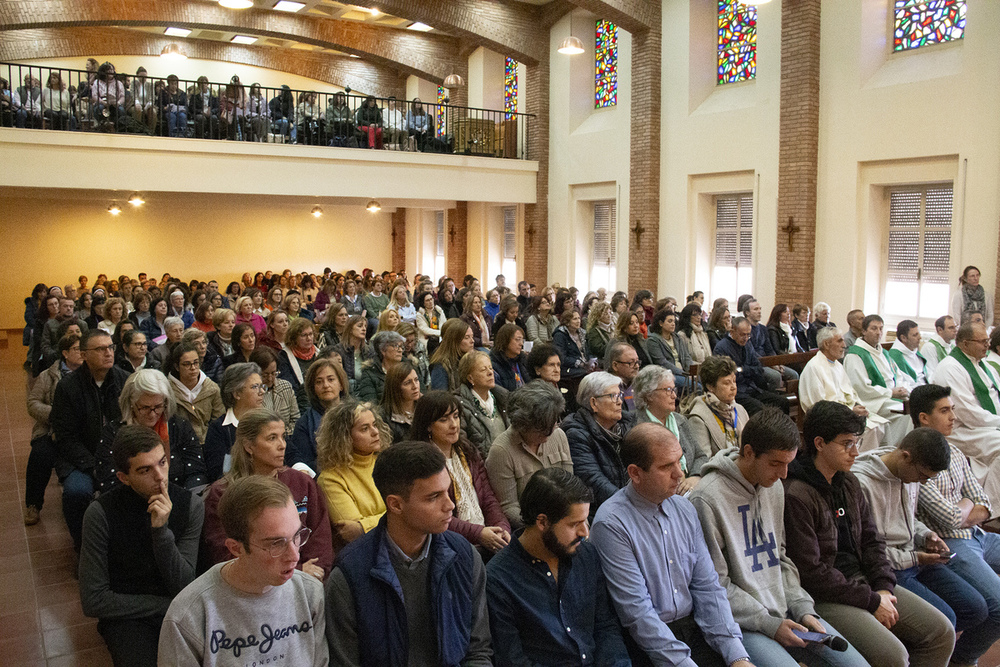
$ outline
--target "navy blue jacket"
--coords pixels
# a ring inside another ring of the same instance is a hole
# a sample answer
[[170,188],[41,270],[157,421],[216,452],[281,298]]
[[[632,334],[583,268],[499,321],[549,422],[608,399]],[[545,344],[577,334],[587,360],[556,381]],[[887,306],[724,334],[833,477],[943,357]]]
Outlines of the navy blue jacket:
[[570,333],[565,325],[559,325],[553,335],[553,343],[559,354],[562,366],[562,375],[567,376],[581,376],[587,373],[586,365],[587,359],[586,341],[582,350]]
[[759,323],[756,325],[751,325],[751,332],[750,343],[754,348],[754,350],[759,357],[770,356],[777,354],[771,344],[768,330],[765,324]]
[[[591,521],[599,506],[627,484],[629,477],[619,455],[620,444],[613,441],[612,437],[597,423],[593,414],[588,408],[582,407],[563,420],[560,426],[567,436],[575,474],[591,488],[594,494],[594,500],[591,504],[590,515]],[[620,422],[623,426],[623,436],[636,422],[636,411],[624,411]]]
[[294,428],[290,441],[287,446],[284,457],[285,465],[290,467],[297,463],[303,463],[317,473],[321,472],[317,468],[317,454],[316,433],[324,415],[311,405],[308,410],[301,415]]
[[735,361],[737,368],[736,375],[738,395],[752,395],[763,390],[766,384],[762,365],[758,356],[749,342],[742,347],[734,341],[731,336],[727,335],[716,344],[712,354],[727,356]]

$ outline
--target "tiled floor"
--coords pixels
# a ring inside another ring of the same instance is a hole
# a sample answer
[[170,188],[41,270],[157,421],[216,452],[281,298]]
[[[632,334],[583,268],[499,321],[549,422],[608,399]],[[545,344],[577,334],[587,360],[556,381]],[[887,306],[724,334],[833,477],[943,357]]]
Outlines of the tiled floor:
[[[112,665],[111,659],[96,628],[96,620],[85,617],[80,606],[78,586],[74,573],[75,559],[71,540],[61,515],[60,488],[54,475],[47,489],[41,523],[26,528],[22,521],[24,482],[32,422],[25,409],[26,381],[22,365],[25,350],[17,344],[19,337],[11,337],[11,349],[4,349],[0,340],[0,518],[0,667],[103,667]],[[980,667],[1000,667],[1000,646],[999,642],[979,662]]]

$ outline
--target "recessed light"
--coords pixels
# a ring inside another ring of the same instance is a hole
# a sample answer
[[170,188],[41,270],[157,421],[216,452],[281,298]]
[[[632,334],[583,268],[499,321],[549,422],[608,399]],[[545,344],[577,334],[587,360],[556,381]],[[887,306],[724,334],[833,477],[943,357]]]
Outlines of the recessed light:
[[370,12],[373,17],[377,17],[381,14],[380,10],[376,7],[371,7]]
[[173,27],[168,27],[165,31],[165,35],[169,36],[178,37],[187,37],[193,30]]
[[313,207],[311,214],[313,217],[318,218],[322,216],[323,214],[323,209],[319,206],[318,205]]
[[381,207],[380,203],[377,200],[373,199],[366,204],[366,210],[371,213],[376,213],[380,211]]
[[299,2],[295,2],[291,0],[281,0],[272,8],[275,10],[289,12],[297,12],[304,8],[306,4]]
[[360,56],[356,54],[349,54],[349,57],[354,58],[360,58]]
[[107,210],[111,215],[115,216],[119,215],[122,211],[121,207],[116,202],[112,202],[109,206]]
[[237,35],[230,39],[231,43],[242,44],[247,45],[255,43],[259,38],[255,37],[241,35]]
[[220,6],[231,9],[246,9],[254,6],[253,0],[218,0]]
[[407,29],[417,31],[425,32],[433,30],[433,27],[420,22],[415,22],[407,27]]
[[145,201],[139,193],[133,193],[129,199],[128,203],[135,207],[139,207],[143,205]]

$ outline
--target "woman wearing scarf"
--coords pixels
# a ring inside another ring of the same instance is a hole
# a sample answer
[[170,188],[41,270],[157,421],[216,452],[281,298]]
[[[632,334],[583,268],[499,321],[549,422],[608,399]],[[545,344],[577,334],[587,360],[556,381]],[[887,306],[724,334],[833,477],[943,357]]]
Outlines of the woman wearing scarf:
[[678,334],[687,344],[693,364],[700,364],[712,355],[712,348],[707,334],[703,327],[702,314],[702,309],[696,300],[684,306],[677,319]]
[[291,382],[301,414],[305,414],[309,407],[309,403],[305,389],[305,376],[310,366],[317,356],[317,349],[314,343],[314,335],[313,322],[305,317],[298,317],[290,324],[280,353],[278,366],[281,377]]
[[982,313],[986,327],[991,327],[993,323],[993,296],[987,293],[980,283],[981,273],[977,267],[969,265],[965,268],[962,275],[959,279],[959,288],[953,296],[949,313],[957,323],[962,324],[969,320],[973,313]]
[[721,450],[736,446],[739,442],[739,436],[749,417],[745,409],[735,401],[737,391],[735,362],[731,358],[723,356],[710,356],[705,359],[700,368],[699,376],[706,393],[695,401],[687,420],[700,449],[709,457]]
[[793,334],[791,326],[791,316],[787,304],[779,303],[774,306],[767,322],[768,335],[772,347],[777,355],[798,353],[804,351],[799,349],[797,339]]
[[226,413],[218,385],[201,370],[201,363],[198,349],[193,343],[181,342],[174,346],[166,365],[172,394],[177,406],[178,414],[189,422],[195,431],[200,443],[204,443],[209,422]]
[[611,323],[612,319],[612,313],[610,305],[602,301],[594,304],[589,312],[587,331],[585,342],[588,354],[600,360],[604,358],[606,347],[612,335]]

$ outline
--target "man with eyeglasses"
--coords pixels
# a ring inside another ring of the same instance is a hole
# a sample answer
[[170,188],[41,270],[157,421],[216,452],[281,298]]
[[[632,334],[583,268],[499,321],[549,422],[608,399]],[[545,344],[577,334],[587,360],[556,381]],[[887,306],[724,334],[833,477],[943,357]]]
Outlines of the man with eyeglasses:
[[161,629],[159,643],[159,665],[304,665],[324,667],[330,664],[324,632],[326,628],[323,586],[316,578],[297,569],[300,548],[309,540],[310,530],[302,525],[289,488],[275,478],[253,474],[228,485],[220,500],[218,512],[227,537],[226,545],[234,558],[214,566],[181,591],[170,605]]
[[630,344],[624,341],[616,340],[608,344],[606,352],[606,363],[608,372],[620,378],[623,409],[630,412],[635,410],[634,392],[632,385],[640,369],[640,364],[637,352]]
[[[896,584],[896,577],[875,527],[875,519],[858,480],[850,470],[859,454],[859,441],[866,428],[866,417],[842,403],[822,399],[811,406],[805,420],[802,453],[789,465],[785,488],[784,522],[787,554],[796,565],[804,589],[813,597],[817,613],[831,622],[871,665],[902,667],[909,664],[945,667],[948,663],[954,643],[955,632],[948,618],[914,593]],[[818,338],[831,329],[824,328],[818,333]]]
[[105,425],[121,419],[119,396],[129,373],[115,366],[114,346],[109,333],[98,329],[86,331],[80,341],[84,364],[59,381],[54,394],[50,416],[57,452],[56,471],[63,488],[63,513],[77,553],[80,551],[83,515],[95,493],[96,451]]
[[112,445],[117,478],[122,484],[91,503],[85,513],[79,577],[81,604],[85,615],[99,619],[98,629],[108,647],[115,665],[156,665],[158,639],[163,618],[174,596],[194,580],[205,507],[200,498],[189,491],[168,481],[169,461],[161,439],[153,429],[138,425],[125,425],[117,433]]
[[886,553],[899,585],[915,593],[946,616],[958,632],[963,633],[956,643],[952,665],[974,665],[976,660],[996,639],[996,625],[990,620],[987,602],[975,588],[947,565],[952,556],[949,546],[934,532],[915,516],[920,485],[933,479],[942,471],[948,469],[951,457],[948,442],[942,434],[930,428],[922,427],[912,431],[895,447],[884,447],[857,456],[853,470],[860,482],[874,518],[877,532],[884,541]]
[[1000,418],[1000,377],[990,365],[984,361],[989,351],[989,337],[984,323],[964,323],[958,330],[955,348],[940,362],[933,376],[935,384],[951,387],[951,398],[954,403],[955,427],[949,439],[969,460],[975,477],[983,487],[993,507],[1000,507]]

